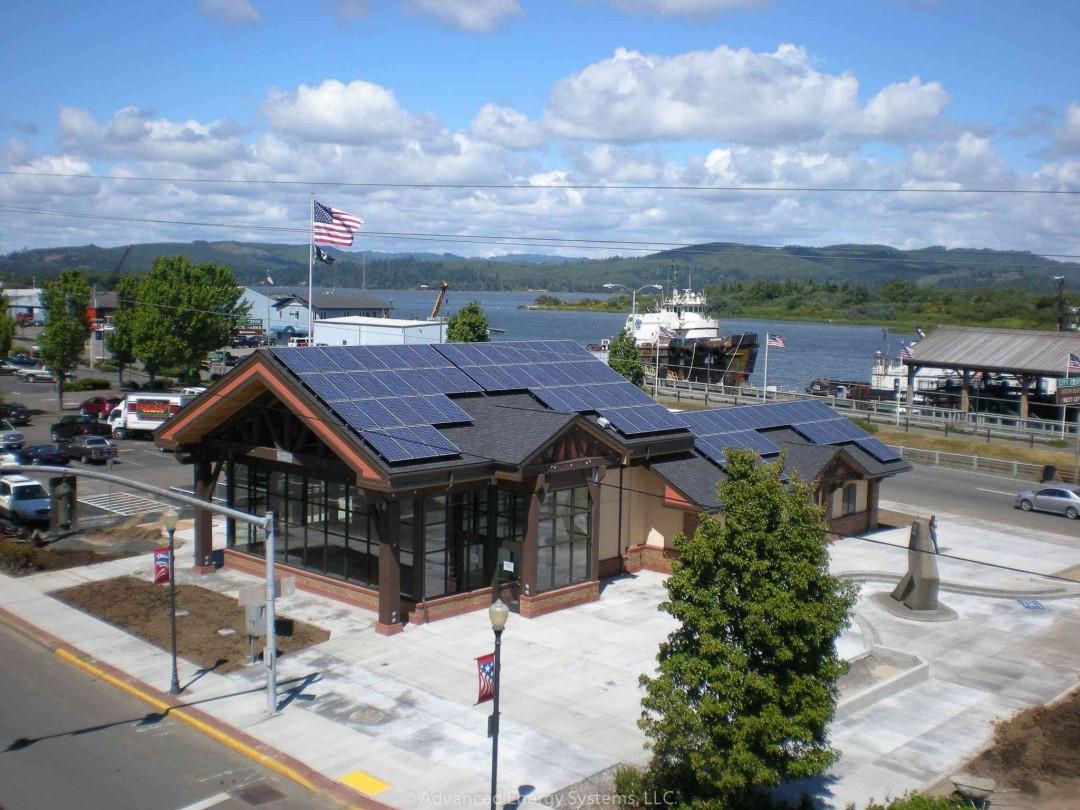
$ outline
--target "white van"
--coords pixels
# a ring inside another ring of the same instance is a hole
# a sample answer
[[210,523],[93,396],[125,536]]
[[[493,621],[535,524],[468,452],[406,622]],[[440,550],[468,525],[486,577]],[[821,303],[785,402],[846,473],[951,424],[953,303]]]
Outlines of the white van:
[[306,337],[295,337],[289,339],[287,345],[292,348],[301,347],[307,347],[311,345],[311,339]]

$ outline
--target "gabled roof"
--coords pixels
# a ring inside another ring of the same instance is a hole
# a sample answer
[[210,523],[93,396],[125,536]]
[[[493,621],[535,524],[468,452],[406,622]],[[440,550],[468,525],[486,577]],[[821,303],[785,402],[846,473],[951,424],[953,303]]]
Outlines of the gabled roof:
[[[388,310],[392,308],[390,304],[372,296],[364,294],[332,293],[321,293],[313,296],[313,306],[317,309],[343,309],[347,310],[364,309],[371,309]],[[302,293],[295,296],[302,304],[307,305],[307,296]]]
[[1080,355],[1080,333],[954,326],[940,326],[913,347],[914,358],[904,361],[905,365],[960,369],[993,370],[1009,373],[1056,377],[1064,375],[1070,353]]

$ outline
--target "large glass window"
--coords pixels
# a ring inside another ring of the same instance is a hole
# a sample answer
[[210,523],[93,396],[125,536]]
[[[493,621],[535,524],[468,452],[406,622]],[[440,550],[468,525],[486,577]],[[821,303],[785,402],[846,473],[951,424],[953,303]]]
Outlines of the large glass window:
[[571,489],[549,492],[540,509],[538,534],[537,590],[541,592],[587,581],[589,569],[589,496],[587,486]]
[[[374,587],[378,585],[378,553],[377,512],[360,491],[340,481],[329,481],[241,462],[230,463],[232,478],[232,506],[259,515],[273,509],[277,518],[275,555],[282,563]],[[262,556],[265,552],[265,534],[249,524],[243,524],[238,533],[234,524],[234,546],[239,550]]]
[[857,511],[858,489],[856,483],[848,483],[843,487],[842,506],[842,513],[844,516],[853,514]]
[[416,584],[417,572],[417,566],[415,560],[415,499],[405,499],[400,502],[399,532],[401,596],[410,599],[414,599],[417,592]]

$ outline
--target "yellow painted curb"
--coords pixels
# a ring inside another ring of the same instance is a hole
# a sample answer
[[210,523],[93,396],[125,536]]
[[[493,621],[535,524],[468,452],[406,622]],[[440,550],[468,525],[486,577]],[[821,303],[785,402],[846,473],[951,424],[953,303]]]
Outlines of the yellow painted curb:
[[146,702],[171,716],[175,716],[233,750],[278,773],[296,782],[314,793],[320,792],[316,786],[294,769],[246,744],[236,740],[208,724],[190,715],[182,709],[172,706],[113,676],[101,669],[62,649],[55,649],[56,655],[101,679]]

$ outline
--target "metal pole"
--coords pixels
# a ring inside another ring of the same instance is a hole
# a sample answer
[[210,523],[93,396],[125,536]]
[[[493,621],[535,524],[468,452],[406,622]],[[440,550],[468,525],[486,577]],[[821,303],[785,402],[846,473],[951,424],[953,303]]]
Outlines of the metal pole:
[[167,529],[169,545],[170,607],[171,639],[171,680],[169,692],[172,695],[181,695],[181,690],[178,679],[177,654],[176,604],[175,567],[174,540],[175,528]]
[[272,717],[277,714],[276,685],[276,644],[274,559],[276,540],[276,524],[274,511],[266,512],[266,635],[266,645],[264,651],[264,660],[267,671],[267,714]]
[[498,755],[500,679],[501,659],[501,639],[502,629],[493,628],[495,637],[494,672],[492,739],[492,759],[490,805],[490,810],[497,810],[497,779]]

